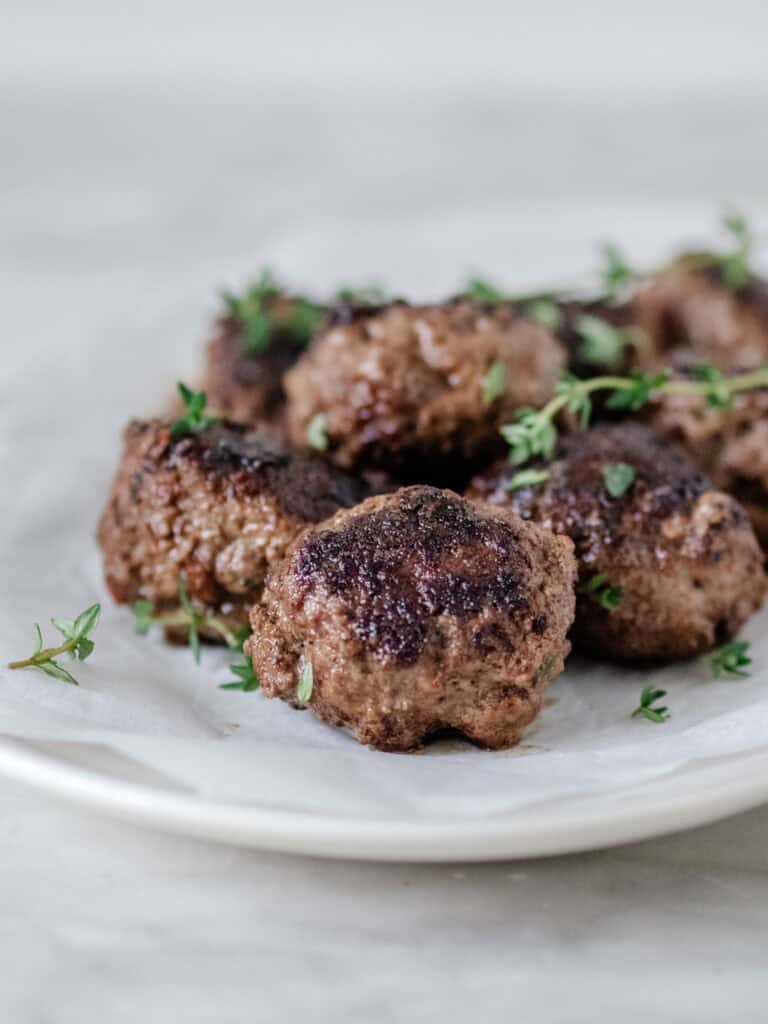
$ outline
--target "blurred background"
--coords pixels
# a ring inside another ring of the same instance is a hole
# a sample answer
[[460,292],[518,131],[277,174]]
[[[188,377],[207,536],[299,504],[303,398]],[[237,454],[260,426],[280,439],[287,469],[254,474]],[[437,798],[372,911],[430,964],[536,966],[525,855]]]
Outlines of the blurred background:
[[451,290],[476,269],[510,285],[578,275],[595,264],[597,240],[614,237],[641,260],[712,230],[724,201],[758,214],[766,194],[768,69],[765,53],[768,6],[759,0],[643,2],[540,0],[368,4],[343,0],[99,2],[95,0],[5,0],[0,37],[0,229],[5,387],[47,381],[71,401],[88,401],[73,363],[86,357],[92,372],[113,377],[103,414],[110,430],[132,413],[154,408],[176,376],[194,373],[219,286],[239,286],[266,261],[296,284],[320,289],[374,279],[416,298]]

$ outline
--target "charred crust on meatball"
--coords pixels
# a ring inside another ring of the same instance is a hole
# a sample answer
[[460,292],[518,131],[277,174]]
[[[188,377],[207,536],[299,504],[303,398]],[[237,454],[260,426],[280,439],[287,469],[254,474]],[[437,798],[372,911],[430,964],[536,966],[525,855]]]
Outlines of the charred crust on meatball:
[[267,697],[278,697],[297,707],[297,681],[306,662],[313,664],[314,684],[309,707],[326,722],[352,729],[360,742],[388,751],[411,751],[445,730],[457,731],[479,745],[495,749],[514,744],[538,712],[544,687],[561,669],[569,647],[565,637],[573,617],[575,565],[571,542],[489,506],[471,505],[453,493],[419,485],[374,498],[302,533],[269,575],[262,599],[251,611],[253,634],[246,646]]
[[[343,528],[318,533],[308,539],[299,550],[297,577],[302,581],[317,579],[332,594],[356,592],[355,628],[361,640],[370,645],[380,658],[402,664],[415,663],[426,641],[428,619],[444,614],[459,617],[475,616],[487,607],[502,611],[525,610],[529,605],[523,580],[528,567],[519,530],[501,520],[480,517],[465,501],[447,492],[425,487],[404,490],[398,505],[350,519]],[[446,569],[454,560],[458,563],[455,573]],[[471,559],[466,558],[466,549],[474,551]]]
[[[766,584],[760,550],[743,508],[732,497],[720,491],[673,446],[641,424],[629,423],[618,426],[602,426],[563,437],[546,482],[509,493],[514,467],[501,463],[473,481],[467,496],[507,506],[525,518],[569,536],[576,546],[582,589],[579,599],[573,637],[592,652],[627,661],[651,661],[692,656],[733,635],[762,602]],[[604,470],[619,461],[632,466],[635,479],[623,494],[614,498],[605,487]],[[598,574],[623,592],[618,607],[606,608],[583,588]]]

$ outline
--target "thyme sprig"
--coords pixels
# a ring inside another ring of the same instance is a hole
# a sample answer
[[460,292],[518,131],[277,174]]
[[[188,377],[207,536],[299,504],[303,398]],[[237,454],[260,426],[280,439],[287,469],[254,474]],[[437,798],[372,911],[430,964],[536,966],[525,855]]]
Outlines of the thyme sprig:
[[661,723],[665,721],[669,718],[669,712],[667,706],[654,706],[656,702],[666,696],[667,691],[649,686],[645,686],[641,693],[639,705],[632,712],[631,717],[643,717],[652,722],[657,723]]
[[749,643],[745,641],[733,641],[723,645],[714,651],[710,658],[710,662],[713,673],[716,677],[746,678],[750,675],[749,668],[753,661],[748,655]]
[[139,635],[146,635],[154,625],[186,628],[189,645],[196,663],[200,662],[200,631],[212,632],[220,636],[229,647],[236,649],[243,643],[238,640],[238,635],[221,617],[198,611],[192,604],[185,582],[181,580],[178,586],[179,608],[169,611],[156,611],[154,602],[144,599],[137,600],[133,606],[135,632]]
[[250,635],[250,630],[248,626],[241,626],[235,632],[235,650],[239,651],[240,657],[236,662],[231,663],[229,667],[236,679],[228,683],[220,684],[219,688],[225,690],[252,692],[260,688],[260,682],[254,670],[252,660],[243,651],[243,645]]
[[555,396],[539,410],[524,408],[517,411],[516,422],[503,425],[499,431],[510,446],[509,459],[515,465],[522,466],[533,458],[552,459],[558,438],[557,418],[564,410],[575,415],[583,427],[588,426],[592,412],[592,394],[602,391],[611,392],[606,404],[611,409],[637,411],[653,397],[662,394],[696,395],[704,397],[708,404],[721,407],[739,392],[768,386],[768,365],[756,370],[728,377],[720,374],[712,367],[699,367],[692,379],[672,379],[669,370],[650,375],[636,370],[626,376],[605,375],[581,380],[568,373],[556,385]]
[[269,268],[264,268],[254,283],[248,287],[242,296],[237,296],[230,292],[222,291],[222,298],[226,306],[228,315],[242,324],[242,344],[246,353],[253,356],[265,352],[277,331],[289,335],[289,340],[299,346],[306,345],[324,317],[324,308],[302,296],[286,296],[286,308],[284,312],[274,310],[274,300],[285,294]]
[[73,685],[79,685],[74,676],[59,664],[55,659],[63,654],[69,654],[77,660],[83,661],[94,651],[94,642],[90,639],[90,635],[97,625],[101,606],[97,603],[88,607],[74,619],[55,618],[50,621],[65,639],[63,643],[55,647],[43,648],[43,638],[39,624],[34,623],[35,647],[33,653],[29,658],[9,663],[8,669],[37,668],[52,677]]
[[178,381],[177,385],[180,396],[185,406],[185,414],[171,424],[171,437],[175,439],[186,434],[197,433],[218,422],[218,418],[206,414],[207,394],[203,391],[195,392],[182,382]]

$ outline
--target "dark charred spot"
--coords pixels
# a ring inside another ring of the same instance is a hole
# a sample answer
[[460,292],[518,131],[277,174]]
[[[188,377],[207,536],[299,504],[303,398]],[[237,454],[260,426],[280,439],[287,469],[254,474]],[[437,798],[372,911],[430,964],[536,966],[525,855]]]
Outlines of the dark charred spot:
[[504,520],[482,517],[471,505],[455,495],[424,486],[402,490],[393,506],[352,518],[341,529],[324,531],[308,539],[300,551],[297,573],[301,580],[319,579],[332,594],[343,594],[349,603],[354,628],[367,647],[381,657],[402,664],[415,663],[425,644],[431,622],[436,616],[447,615],[463,618],[477,614],[485,608],[514,612],[529,606],[523,582],[528,562],[517,530]]
[[223,421],[198,434],[190,434],[170,443],[169,454],[172,461],[187,459],[196,461],[215,486],[230,485],[239,494],[246,496],[265,493],[273,497],[282,510],[308,523],[320,522],[341,508],[353,507],[369,495],[369,489],[364,482],[334,467],[321,458],[307,453],[292,452],[273,439],[255,432],[247,425]]

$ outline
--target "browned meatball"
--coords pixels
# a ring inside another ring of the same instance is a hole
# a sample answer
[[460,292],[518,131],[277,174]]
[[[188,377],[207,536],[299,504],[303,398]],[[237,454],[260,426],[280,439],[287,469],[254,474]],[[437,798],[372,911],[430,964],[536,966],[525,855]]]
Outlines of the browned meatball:
[[[344,467],[379,467],[407,480],[454,480],[466,476],[467,462],[498,445],[498,428],[521,406],[541,406],[551,395],[565,364],[565,352],[548,329],[521,317],[510,305],[486,306],[463,299],[441,305],[416,307],[399,301],[377,310],[353,310],[340,319],[332,318],[284,379],[288,400],[287,421],[293,443],[306,445],[309,426],[321,416],[332,459]],[[502,381],[498,395],[488,394],[486,374],[498,363]]]
[[730,408],[713,407],[703,395],[661,394],[646,410],[647,419],[658,432],[682,445],[693,463],[709,475],[715,484],[733,495],[743,504],[764,547],[768,547],[768,389],[760,389],[736,394]]
[[[732,637],[762,602],[766,585],[761,552],[743,509],[733,498],[715,489],[671,444],[640,424],[600,427],[564,437],[546,482],[511,493],[508,488],[514,467],[502,463],[473,481],[468,496],[498,504],[574,540],[579,564],[580,586],[574,637],[586,651],[626,661],[672,659],[692,656]],[[634,479],[619,497],[609,494],[604,473],[621,462],[633,468]]]
[[281,557],[300,530],[362,500],[369,492],[361,483],[316,457],[302,453],[291,453],[242,425],[224,422],[174,440],[167,421],[132,422],[125,432],[125,450],[99,529],[107,585],[116,602],[123,603],[145,597],[166,611],[178,607],[180,581],[184,581],[195,606],[232,626],[248,623],[248,609],[259,594],[268,567]]
[[755,277],[739,289],[728,288],[717,267],[691,268],[683,257],[678,263],[648,279],[638,290],[632,300],[633,317],[651,339],[651,362],[655,367],[671,365],[678,367],[694,364],[710,364],[729,372],[759,367],[768,357],[768,285]]
[[232,419],[282,429],[285,398],[282,377],[298,358],[322,316],[321,308],[303,298],[290,296],[274,291],[259,304],[264,337],[249,338],[247,319],[230,314],[218,320],[216,334],[207,347],[204,386],[211,410]]
[[569,645],[565,637],[573,618],[575,566],[571,543],[501,510],[468,503],[454,493],[418,485],[371,499],[303,533],[268,577],[262,602],[252,610],[253,636],[246,646],[265,694],[298,705],[297,682],[310,664],[314,680],[309,706],[324,721],[351,729],[360,742],[385,751],[411,751],[442,730],[457,730],[488,749],[512,746],[539,711],[545,685],[562,670]]

